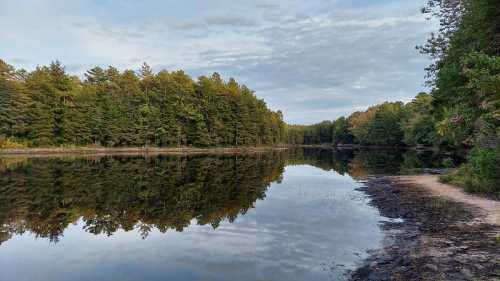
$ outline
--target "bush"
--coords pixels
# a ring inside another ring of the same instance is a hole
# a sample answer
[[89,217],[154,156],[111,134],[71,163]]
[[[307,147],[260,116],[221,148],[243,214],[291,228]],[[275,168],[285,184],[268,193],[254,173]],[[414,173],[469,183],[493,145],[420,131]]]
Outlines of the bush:
[[15,149],[26,148],[27,146],[26,144],[17,142],[15,140],[8,138],[7,138],[0,136],[0,149]]
[[449,157],[445,159],[441,162],[441,166],[444,168],[451,168],[455,167],[455,165],[452,158]]
[[496,147],[494,148],[477,148],[473,149],[469,155],[468,160],[468,166],[470,167],[470,171],[473,176],[474,181],[480,184],[480,189],[484,189],[495,193],[500,193],[500,147]]
[[467,163],[450,173],[441,176],[441,181],[458,185],[464,187],[466,191],[476,193],[486,193],[500,196],[500,147],[488,148],[481,148],[475,147],[469,154]]

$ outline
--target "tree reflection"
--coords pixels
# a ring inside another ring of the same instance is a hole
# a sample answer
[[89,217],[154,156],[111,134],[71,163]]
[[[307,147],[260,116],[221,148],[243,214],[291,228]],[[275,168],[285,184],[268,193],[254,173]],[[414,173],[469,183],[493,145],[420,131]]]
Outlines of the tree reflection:
[[[290,150],[286,164],[291,165],[308,164],[327,171],[334,171],[341,175],[348,175],[357,180],[365,180],[367,177],[375,175],[392,175],[412,173],[421,171],[422,169],[435,168],[441,168],[443,161],[449,158],[449,156],[430,151],[398,150],[386,150],[382,149],[376,150],[338,150],[326,148],[303,148]],[[454,162],[460,162],[460,159],[454,159]]]
[[231,222],[254,207],[255,201],[264,199],[266,191],[272,182],[280,181],[286,165],[306,164],[361,180],[370,175],[385,173],[396,174],[415,168],[439,166],[440,159],[438,155],[396,151],[340,151],[329,149],[291,149],[286,152],[275,152],[246,155],[127,157],[123,156],[67,159],[0,159],[0,243],[15,235],[30,232],[36,235],[57,242],[69,225],[81,221],[85,230],[90,233],[111,235],[120,229],[125,231],[138,230],[143,237],[147,237],[152,230],[156,229],[163,233],[169,230],[182,231],[193,222],[217,228],[223,220]]
[[85,230],[91,233],[111,235],[119,229],[127,231],[138,229],[144,238],[155,228],[162,232],[172,229],[180,232],[195,219],[197,223],[203,225],[208,224],[216,228],[222,220],[234,221],[238,215],[243,214],[253,207],[256,201],[265,197],[265,192],[271,182],[281,180],[285,160],[280,153],[240,156],[182,157],[166,157],[162,156],[154,158],[130,157],[106,157],[92,160],[86,159],[58,159],[44,160],[30,159],[23,164],[5,168],[1,171],[0,184],[0,218],[1,226],[0,237],[1,241],[7,240],[14,234],[20,234],[29,231],[40,237],[46,237],[56,242],[68,226],[82,219]]

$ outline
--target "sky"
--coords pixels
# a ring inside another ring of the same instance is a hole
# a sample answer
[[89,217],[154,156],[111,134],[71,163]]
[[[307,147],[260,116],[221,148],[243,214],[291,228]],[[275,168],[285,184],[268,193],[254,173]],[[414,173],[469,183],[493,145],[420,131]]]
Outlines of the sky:
[[145,61],[156,71],[182,69],[194,77],[218,72],[226,79],[233,77],[250,88],[274,110],[282,110],[286,122],[297,124],[308,124],[334,119],[385,101],[409,101],[419,92],[424,90],[424,69],[431,61],[416,50],[414,46],[423,44],[431,32],[436,29],[436,22],[428,21],[420,12],[425,0],[240,0],[120,0],[0,0],[0,58],[18,68],[33,69],[38,65],[46,65],[55,60],[61,61],[69,73],[82,76],[85,71],[95,66],[105,67],[112,65],[121,69],[138,69]]

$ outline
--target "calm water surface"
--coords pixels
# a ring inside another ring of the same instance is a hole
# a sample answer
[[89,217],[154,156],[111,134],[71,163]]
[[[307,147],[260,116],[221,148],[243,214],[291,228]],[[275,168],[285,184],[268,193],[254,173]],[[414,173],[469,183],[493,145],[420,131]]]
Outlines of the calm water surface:
[[342,280],[347,272],[360,264],[367,255],[366,251],[380,246],[383,238],[379,223],[384,220],[362,192],[356,190],[367,176],[380,173],[397,173],[415,168],[429,167],[436,161],[434,156],[385,152],[337,152],[326,150],[296,150],[244,156],[187,156],[72,158],[48,159],[0,158],[0,281],[17,280]]

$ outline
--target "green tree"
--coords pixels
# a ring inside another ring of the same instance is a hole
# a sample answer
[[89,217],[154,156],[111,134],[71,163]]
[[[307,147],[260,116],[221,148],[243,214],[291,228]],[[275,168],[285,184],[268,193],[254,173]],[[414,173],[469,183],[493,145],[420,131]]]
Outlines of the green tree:
[[84,82],[67,74],[63,66],[57,61],[47,66],[41,66],[30,72],[17,70],[0,60],[0,134],[27,142],[35,146],[48,145],[85,145],[94,144],[108,146],[177,146],[181,145],[200,146],[255,145],[280,143],[284,137],[284,124],[281,112],[273,112],[247,87],[239,84],[232,78],[226,83],[217,72],[210,77],[200,77],[196,83],[183,71],[168,72],[164,70],[154,74],[150,66],[144,63],[138,73],[131,70],[119,71],[111,66],[105,70],[100,67],[93,68],[86,72]]

